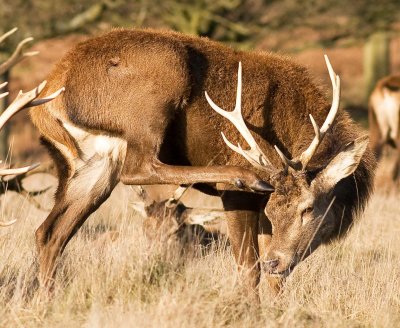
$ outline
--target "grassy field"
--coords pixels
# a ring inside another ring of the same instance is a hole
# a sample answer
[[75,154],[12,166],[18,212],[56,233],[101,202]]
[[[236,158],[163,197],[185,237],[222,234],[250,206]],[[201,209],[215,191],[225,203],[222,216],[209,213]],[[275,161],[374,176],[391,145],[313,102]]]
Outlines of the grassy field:
[[[238,286],[237,273],[231,252],[224,240],[216,242],[207,252],[195,247],[182,253],[170,245],[149,242],[143,235],[141,228],[142,219],[130,209],[130,189],[120,187],[108,202],[93,215],[70,243],[62,257],[57,277],[55,293],[49,301],[38,288],[35,278],[37,273],[36,252],[34,245],[34,230],[46,216],[46,211],[37,210],[18,194],[9,193],[1,198],[1,216],[3,220],[17,217],[18,221],[14,226],[0,229],[0,327],[261,327],[400,327],[400,216],[399,212],[400,194],[385,177],[388,165],[382,165],[377,182],[378,187],[364,215],[344,240],[322,247],[300,265],[289,278],[283,294],[275,298],[269,293],[266,281],[261,283],[261,307],[250,303]],[[110,231],[118,231],[119,237],[114,240]]]

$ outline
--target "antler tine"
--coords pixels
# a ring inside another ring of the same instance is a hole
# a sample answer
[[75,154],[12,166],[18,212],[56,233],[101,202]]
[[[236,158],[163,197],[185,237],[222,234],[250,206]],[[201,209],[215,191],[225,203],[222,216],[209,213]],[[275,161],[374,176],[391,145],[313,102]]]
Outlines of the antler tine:
[[[38,106],[48,102],[54,99],[63,92],[65,91],[65,87],[63,87],[61,88],[50,95],[43,98],[37,99],[32,100],[31,102],[24,106],[26,107],[23,108]],[[46,82],[45,80],[44,82]]]
[[231,143],[226,137],[222,131],[221,133],[224,141],[228,146],[230,148],[234,151],[240,154],[244,157],[254,166],[261,170],[265,170],[265,169],[268,165],[266,162],[264,165],[260,158],[258,161],[253,158],[256,158],[257,154],[256,152],[253,156],[249,155],[249,153],[253,150],[243,150],[240,145],[236,146]]
[[325,59],[328,70],[330,75],[333,91],[333,98],[331,108],[327,117],[322,127],[321,128],[321,133],[326,133],[326,132],[330,127],[334,120],[337,114],[339,108],[340,100],[340,95],[341,91],[340,84],[340,77],[334,72],[328,57],[329,56],[325,55]]
[[2,169],[0,169],[0,177],[10,175],[18,175],[26,173],[36,168],[41,164],[38,163],[36,163],[29,166],[24,167],[20,168]]
[[14,65],[22,60],[27,57],[33,56],[39,53],[38,51],[26,52],[22,52],[22,49],[25,44],[32,41],[33,40],[32,36],[21,41],[17,46],[10,58],[0,65],[0,75],[9,70]]
[[17,220],[10,220],[12,221],[4,222],[0,221],[0,227],[4,227],[9,226],[15,223]]
[[230,121],[235,125],[236,124],[232,121],[238,121],[243,120],[241,113],[241,104],[242,82],[242,69],[241,62],[239,62],[238,75],[237,91],[236,98],[236,102],[234,110],[230,112],[224,110],[217,106],[209,96],[206,90],[205,92],[205,96],[210,106],[218,113],[229,120]]
[[58,90],[52,94],[46,97],[40,99],[36,99],[37,97],[44,88],[47,82],[48,81],[43,81],[40,85],[33,89],[25,93],[24,94],[21,90],[12,103],[8,107],[0,116],[0,130],[8,120],[14,115],[21,110],[26,108],[31,107],[37,106],[43,104],[52,100],[64,91],[65,89],[64,87]]
[[[10,92],[5,92],[0,94],[0,99],[6,97],[9,93]],[[8,83],[9,82],[5,82],[1,84],[0,85],[0,90],[5,87]]]
[[0,37],[0,43],[1,43],[7,38],[18,30],[18,29],[19,28],[15,27],[9,31],[5,33],[1,36]]
[[276,145],[274,145],[274,147],[276,151],[281,159],[284,165],[284,171],[287,171],[290,165],[290,161]]
[[234,110],[230,112],[223,110],[212,101],[207,92],[205,92],[205,96],[210,106],[218,113],[230,121],[237,129],[251,148],[248,150],[243,150],[240,145],[236,146],[231,143],[226,137],[222,131],[221,133],[224,141],[228,146],[229,148],[245,157],[251,164],[259,169],[266,170],[274,170],[274,168],[257,144],[251,133],[247,127],[242,115],[241,108],[242,80],[242,67],[241,62],[239,62],[236,101]]
[[301,164],[301,169],[305,169],[310,161],[326,133],[330,128],[334,121],[338,112],[340,100],[340,79],[338,75],[336,75],[330,63],[329,59],[327,55],[324,55],[326,63],[329,73],[332,85],[333,91],[333,98],[331,107],[329,112],[321,128],[317,124],[312,115],[310,113],[310,119],[313,126],[315,132],[315,136],[310,145],[300,156],[298,162],[302,163]]
[[289,167],[291,167],[296,170],[300,169],[299,168],[299,163],[300,162],[291,160],[285,156],[283,152],[279,149],[277,145],[273,146],[281,159],[284,165],[284,171],[287,171]]
[[243,118],[241,112],[241,105],[242,87],[242,64],[243,63],[239,62],[238,69],[237,88],[236,96],[236,100],[235,107],[233,111],[235,113],[239,113],[237,114],[243,121]]

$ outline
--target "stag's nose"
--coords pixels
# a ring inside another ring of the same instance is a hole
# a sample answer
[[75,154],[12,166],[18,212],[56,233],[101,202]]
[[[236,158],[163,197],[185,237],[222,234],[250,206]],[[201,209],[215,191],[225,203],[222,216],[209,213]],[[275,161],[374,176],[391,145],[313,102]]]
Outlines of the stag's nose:
[[266,260],[268,261],[263,262],[263,267],[266,272],[270,273],[274,273],[275,269],[278,267],[279,263],[279,259],[275,258],[277,259]]

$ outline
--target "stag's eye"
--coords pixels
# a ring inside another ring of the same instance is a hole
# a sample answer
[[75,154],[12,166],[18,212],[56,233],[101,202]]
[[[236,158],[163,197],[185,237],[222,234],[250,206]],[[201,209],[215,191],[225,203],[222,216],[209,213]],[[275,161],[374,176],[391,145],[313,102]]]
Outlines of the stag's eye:
[[302,219],[302,223],[305,224],[311,219],[311,215],[309,215],[313,212],[314,208],[311,206],[303,210],[301,217]]

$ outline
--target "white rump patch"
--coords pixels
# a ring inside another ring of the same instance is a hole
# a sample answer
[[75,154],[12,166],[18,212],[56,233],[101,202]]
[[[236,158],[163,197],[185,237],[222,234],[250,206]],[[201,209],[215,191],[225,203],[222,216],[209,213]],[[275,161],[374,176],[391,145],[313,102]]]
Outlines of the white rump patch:
[[105,189],[110,183],[110,179],[116,179],[112,177],[116,170],[119,172],[122,168],[126,153],[126,141],[120,138],[110,136],[103,134],[94,134],[77,127],[71,124],[63,122],[65,128],[75,140],[79,148],[80,153],[78,158],[74,158],[75,170],[73,173],[75,177],[72,181],[69,189],[72,194],[76,193],[77,197],[83,193],[88,193],[95,188],[101,188]]
[[389,91],[384,88],[381,95],[372,97],[372,103],[381,132],[383,137],[385,138],[389,135],[392,140],[396,140],[398,135],[399,117],[400,102],[398,98]]
[[80,160],[85,162],[89,159],[96,155],[103,157],[108,157],[114,161],[118,159],[123,152],[125,156],[126,148],[126,141],[120,138],[109,136],[105,134],[94,134],[86,131],[71,124],[67,123],[63,123],[64,127],[71,135],[76,141],[82,154]]

